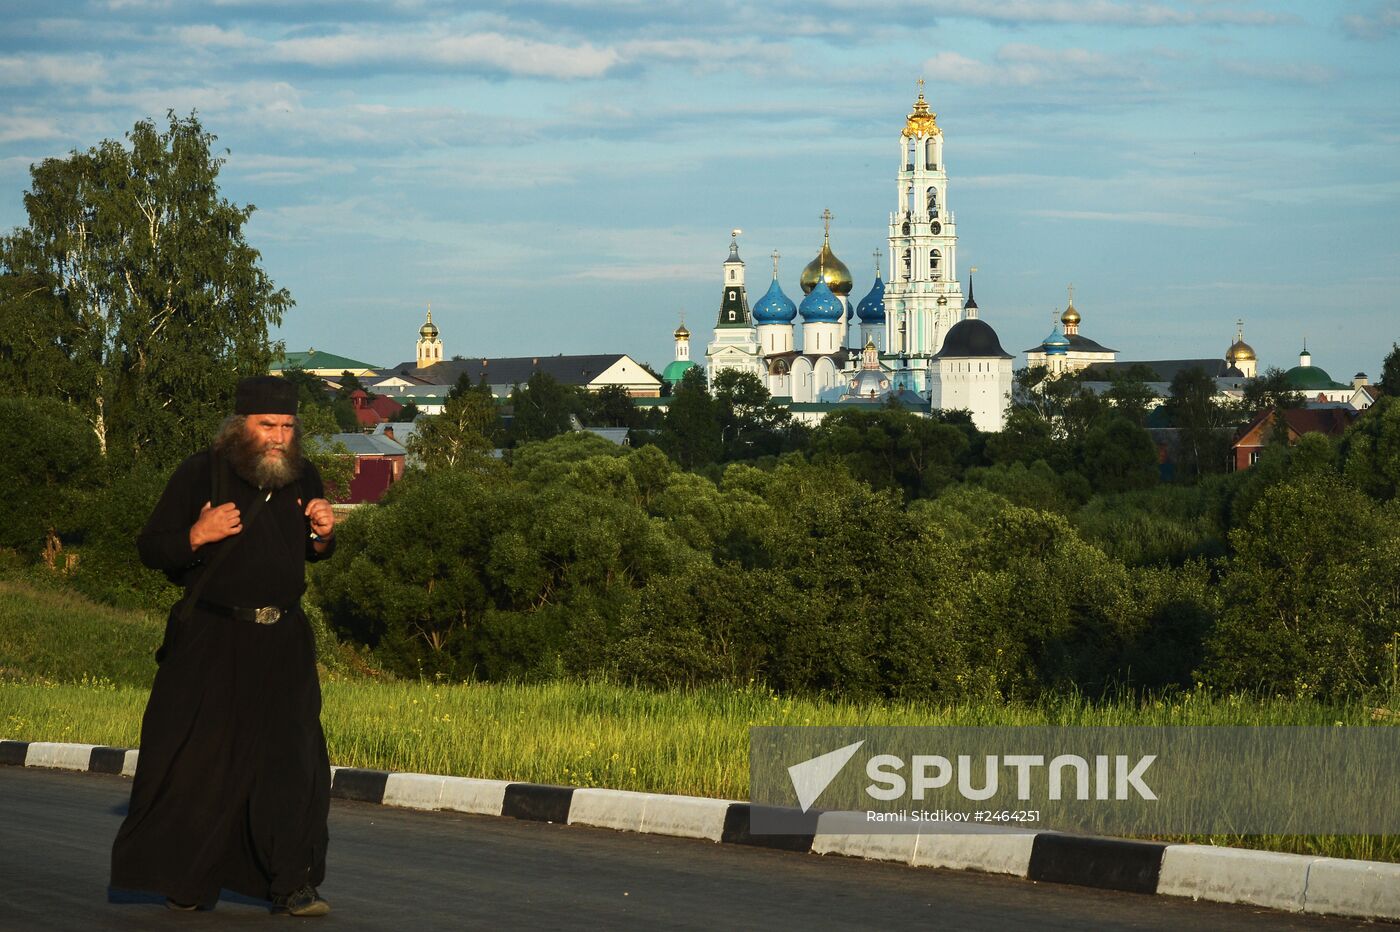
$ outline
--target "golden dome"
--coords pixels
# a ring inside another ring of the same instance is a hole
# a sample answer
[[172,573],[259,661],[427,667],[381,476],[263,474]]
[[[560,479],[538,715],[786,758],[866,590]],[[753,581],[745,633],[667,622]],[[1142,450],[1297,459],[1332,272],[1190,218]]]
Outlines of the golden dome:
[[1067,306],[1060,318],[1063,325],[1077,325],[1081,320],[1081,316],[1071,301]]
[[686,328],[683,322],[674,332],[674,336],[677,340],[688,339],[690,335],[690,331]]
[[1256,354],[1252,347],[1241,339],[1232,344],[1226,355],[1227,360],[1234,361],[1257,360]]
[[813,290],[820,279],[824,279],[832,292],[843,297],[849,295],[853,286],[853,280],[849,268],[830,251],[829,240],[825,240],[819,254],[804,269],[800,278],[800,286],[805,295]]
[[1243,340],[1243,319],[1238,319],[1237,324],[1237,329],[1235,342],[1230,347],[1226,355],[1226,360],[1231,362],[1242,361],[1257,361],[1256,354],[1252,347]]
[[922,92],[923,82],[921,78],[919,84],[920,90],[912,112],[907,116],[906,125],[902,131],[902,135],[907,138],[919,138],[938,135],[942,132],[936,123],[936,113],[930,110]]
[[439,333],[438,328],[433,324],[430,307],[427,312],[427,316],[426,321],[420,329],[420,337],[426,340],[430,340],[436,338]]

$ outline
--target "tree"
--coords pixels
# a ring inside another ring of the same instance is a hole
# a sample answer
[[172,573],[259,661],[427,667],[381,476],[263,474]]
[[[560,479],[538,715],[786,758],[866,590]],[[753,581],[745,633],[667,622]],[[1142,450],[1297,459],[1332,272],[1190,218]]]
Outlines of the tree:
[[24,197],[28,223],[0,241],[0,345],[5,391],[55,395],[82,410],[104,456],[124,464],[140,458],[172,463],[205,443],[231,404],[238,379],[266,372],[273,355],[267,334],[293,302],[286,290],[276,288],[259,265],[259,253],[246,242],[242,229],[255,208],[231,203],[219,195],[217,177],[224,160],[210,153],[215,136],[205,132],[195,114],[180,119],[171,112],[164,131],[149,121],[138,122],[126,137],[130,147],[109,139],[84,152],[48,159],[31,168],[31,187]]
[[298,368],[284,369],[281,376],[287,381],[298,386],[299,407],[303,408],[313,405],[319,407],[329,407],[331,403],[331,398],[324,380],[314,374]]
[[1242,409],[1246,417],[1265,410],[1278,410],[1302,406],[1304,400],[1301,394],[1289,385],[1285,372],[1277,367],[1271,367],[1261,375],[1248,381],[1243,388]]
[[970,444],[964,432],[957,427],[894,408],[871,410],[848,408],[830,413],[812,435],[812,449],[815,461],[839,461],[857,478],[869,483],[875,489],[898,489],[908,498],[935,495],[945,485],[961,477]]
[[725,461],[781,452],[783,445],[783,434],[791,424],[791,414],[771,401],[771,394],[754,373],[727,369],[715,375],[712,388],[725,449],[723,456]]
[[389,420],[393,423],[411,423],[416,420],[420,412],[415,402],[409,402],[392,415]]
[[348,370],[343,370],[338,380],[340,385],[337,396],[342,399],[349,399],[354,392],[359,391],[364,391],[368,394],[358,377]]
[[1381,379],[1376,383],[1387,396],[1400,397],[1400,344],[1393,343],[1392,350],[1384,359]]
[[619,385],[607,385],[595,392],[585,393],[582,399],[584,404],[584,419],[588,426],[622,428],[635,428],[640,426],[641,418],[626,389]]
[[1146,430],[1124,417],[1114,416],[1103,421],[1094,427],[1085,439],[1083,450],[1086,473],[1095,490],[1101,492],[1119,492],[1149,488],[1158,481],[1158,457],[1156,447]]
[[1224,472],[1228,461],[1230,414],[1217,402],[1215,381],[1200,367],[1179,371],[1172,381],[1167,409],[1173,425],[1181,431],[1181,457],[1177,473],[1181,478],[1194,479],[1206,474]]
[[96,442],[81,413],[68,404],[50,398],[0,397],[0,421],[13,427],[0,450],[0,484],[6,491],[0,498],[0,547],[15,548],[33,557],[56,536],[70,529],[72,519],[81,509],[82,490],[93,485],[98,477],[99,456]]
[[489,392],[472,389],[447,400],[442,414],[423,418],[406,446],[430,472],[462,466],[482,465],[494,445],[492,439],[499,427],[499,416],[494,399]]
[[717,406],[708,389],[704,369],[698,366],[687,370],[673,393],[661,430],[660,444],[683,468],[688,469],[715,462],[722,453],[723,443]]
[[1126,418],[1139,427],[1146,427],[1148,412],[1157,405],[1157,394],[1147,383],[1154,378],[1154,373],[1145,366],[1135,365],[1125,373],[1113,372],[1110,377],[1111,387],[1104,397],[1111,405],[1115,414]]
[[514,386],[510,398],[514,416],[511,432],[512,445],[516,445],[534,440],[544,440],[571,429],[570,416],[578,414],[580,407],[579,399],[571,388],[560,383],[546,372],[536,371],[524,386]]

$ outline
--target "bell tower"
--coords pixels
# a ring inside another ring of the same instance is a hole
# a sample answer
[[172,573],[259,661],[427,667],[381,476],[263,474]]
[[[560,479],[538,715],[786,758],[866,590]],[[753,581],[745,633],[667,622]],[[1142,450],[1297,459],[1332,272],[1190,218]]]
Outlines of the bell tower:
[[431,317],[431,305],[428,304],[426,322],[420,327],[420,337],[416,345],[417,368],[425,368],[442,361],[443,344],[439,336],[439,332]]
[[924,96],[921,78],[918,96],[899,137],[899,158],[897,176],[897,210],[890,214],[888,233],[890,267],[885,296],[885,352],[906,359],[913,390],[926,393],[928,387],[928,361],[940,348],[949,329],[963,318],[964,301],[958,277],[956,222],[947,202],[947,177],[943,154],[943,134]]

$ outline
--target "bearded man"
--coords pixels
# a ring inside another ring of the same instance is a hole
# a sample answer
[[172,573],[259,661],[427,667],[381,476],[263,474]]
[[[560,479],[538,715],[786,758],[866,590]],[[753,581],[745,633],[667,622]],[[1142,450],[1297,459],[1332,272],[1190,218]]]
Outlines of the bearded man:
[[304,564],[331,555],[334,517],[317,470],[301,456],[296,386],[274,376],[243,379],[237,387],[235,415],[226,421],[211,448],[186,459],[175,471],[137,542],[142,561],[185,587],[185,595],[171,610],[148,705],[143,718],[139,757],[127,816],[113,845],[111,886],[160,893],[174,909],[214,908],[222,888],[273,902],[274,911],[303,916],[324,915],[330,908],[315,890],[324,878],[329,800],[329,762],[319,718],[321,702],[312,632],[298,604],[305,588]]

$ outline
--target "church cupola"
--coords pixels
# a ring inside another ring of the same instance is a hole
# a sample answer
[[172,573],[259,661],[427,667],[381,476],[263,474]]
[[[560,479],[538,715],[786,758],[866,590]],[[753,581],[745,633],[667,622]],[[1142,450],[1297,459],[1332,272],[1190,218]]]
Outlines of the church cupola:
[[1243,338],[1243,320],[1238,318],[1235,340],[1227,351],[1225,358],[1228,363],[1240,372],[1243,377],[1252,378],[1257,375],[1257,356],[1254,350]]
[[870,290],[857,306],[856,314],[860,322],[861,341],[865,344],[873,343],[878,346],[885,346],[886,310],[884,301],[885,284],[881,275],[880,265],[882,253],[877,251],[872,254],[875,260],[875,278]]
[[438,329],[433,322],[431,312],[431,306],[429,303],[425,322],[420,328],[420,337],[416,345],[416,358],[418,368],[424,368],[442,361],[443,355],[443,346]]
[[967,319],[976,319],[978,315],[978,306],[975,300],[973,289],[973,274],[976,270],[976,266],[969,269],[969,287],[967,300],[964,305],[964,309]]
[[797,306],[782,290],[778,277],[779,252],[774,251],[771,256],[773,263],[773,278],[767,291],[753,307],[753,317],[763,355],[768,356],[790,352],[793,348],[793,322],[797,315]]
[[1065,335],[1074,336],[1078,334],[1081,316],[1073,304],[1073,285],[1069,285],[1067,289],[1068,297],[1068,303],[1060,318],[1060,322],[1063,326]]

